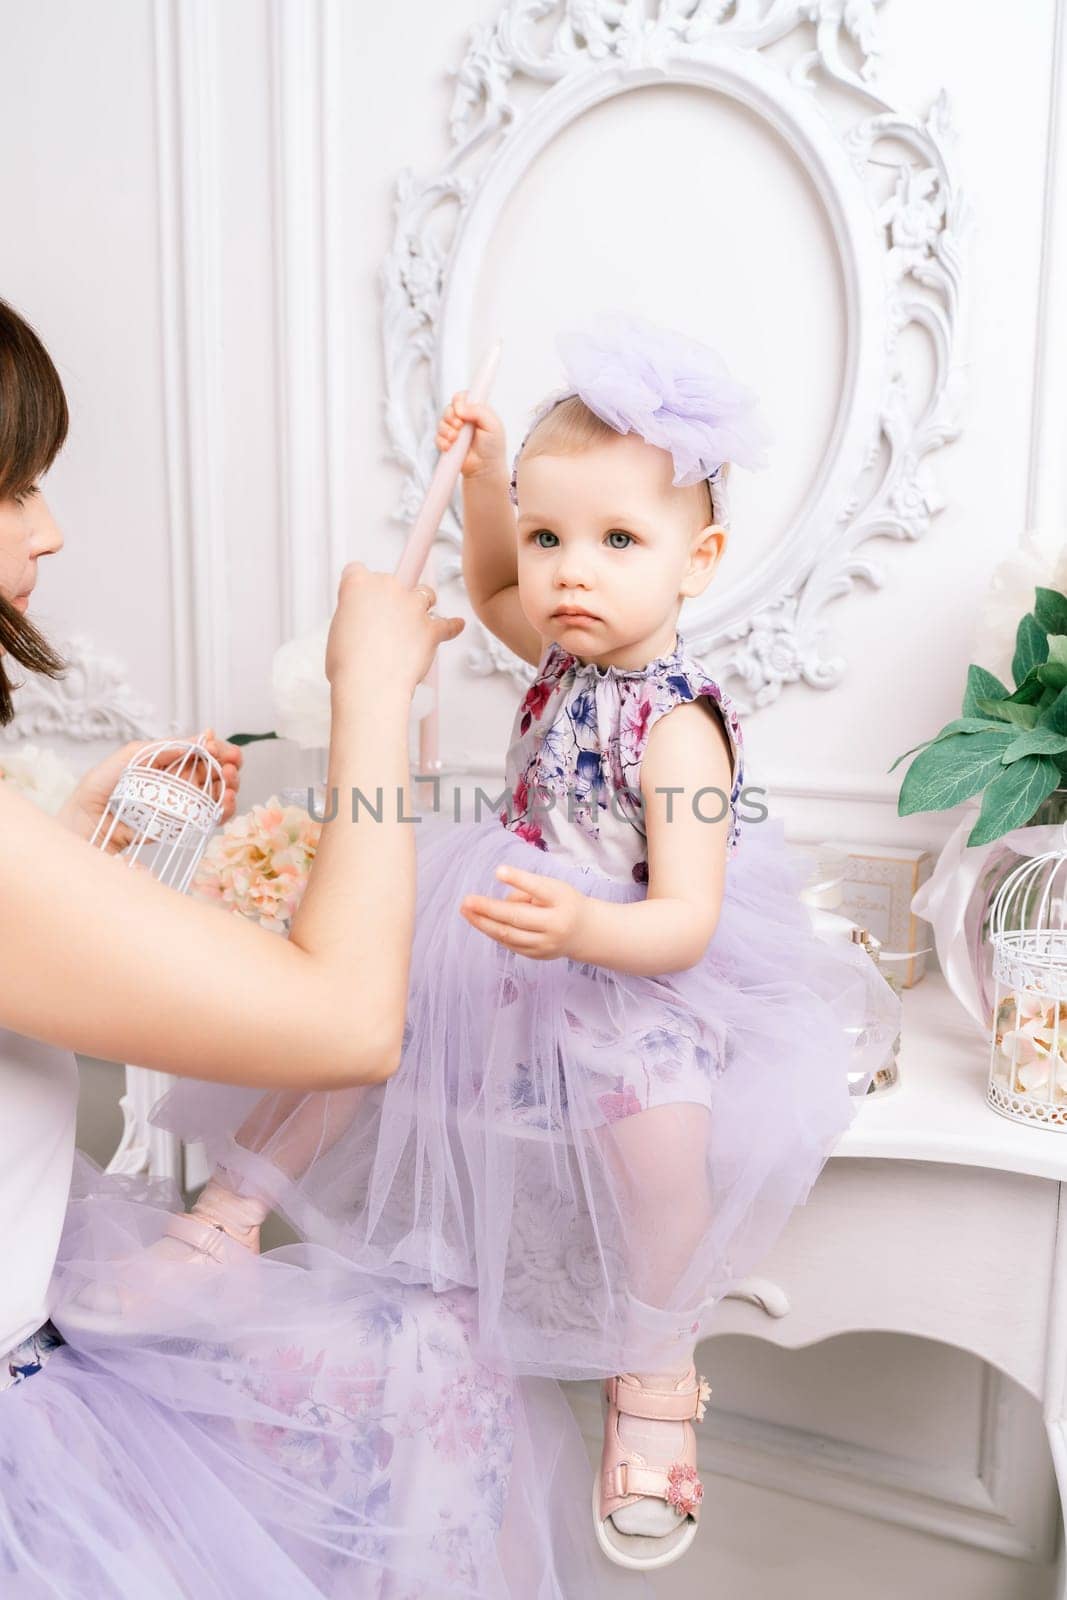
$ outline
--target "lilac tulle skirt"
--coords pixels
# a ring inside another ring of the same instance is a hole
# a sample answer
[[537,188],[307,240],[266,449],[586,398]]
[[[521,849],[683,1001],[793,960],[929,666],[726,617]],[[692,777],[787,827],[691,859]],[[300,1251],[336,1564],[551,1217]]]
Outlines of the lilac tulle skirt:
[[53,1320],[67,1342],[27,1368],[32,1374],[0,1393],[0,1593],[8,1600],[363,1600],[433,1600],[443,1595],[555,1600],[610,1592],[588,1522],[588,1457],[557,1385],[513,1381],[486,1368],[472,1353],[472,1296],[462,1289],[443,1294],[366,1277],[346,1259],[305,1244],[254,1257],[235,1244],[224,1265],[201,1257],[188,1264],[160,1254],[160,1235],[179,1197],[163,1185],[106,1178],[80,1158],[56,1275]]
[[538,962],[508,950],[470,926],[457,910],[465,893],[508,894],[493,872],[503,862],[563,879],[608,901],[637,901],[645,888],[589,873],[492,822],[456,825],[436,816],[418,826],[418,897],[404,1050],[398,1073],[380,1088],[308,1094],[257,1093],[183,1081],[162,1102],[155,1119],[189,1139],[203,1139],[230,1186],[278,1207],[301,1233],[391,1283],[473,1291],[475,1347],[494,1370],[574,1379],[629,1369],[665,1370],[703,1331],[715,1303],[732,1284],[755,1268],[811,1185],[853,1112],[848,1073],[873,1073],[884,1060],[899,1025],[899,1002],[862,948],[818,941],[798,892],[806,871],[777,820],[750,826],[729,865],[720,921],[702,959],[693,968],[659,977],[634,977],[563,958]]

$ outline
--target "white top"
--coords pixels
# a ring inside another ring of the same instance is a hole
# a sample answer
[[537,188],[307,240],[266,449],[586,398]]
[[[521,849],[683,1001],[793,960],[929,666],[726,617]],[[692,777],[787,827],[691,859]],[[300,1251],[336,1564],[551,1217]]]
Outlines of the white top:
[[0,1312],[0,1356],[34,1332],[50,1314],[49,1288],[69,1195],[75,1144],[75,1122],[78,1092],[78,1070],[73,1055],[0,1028]]

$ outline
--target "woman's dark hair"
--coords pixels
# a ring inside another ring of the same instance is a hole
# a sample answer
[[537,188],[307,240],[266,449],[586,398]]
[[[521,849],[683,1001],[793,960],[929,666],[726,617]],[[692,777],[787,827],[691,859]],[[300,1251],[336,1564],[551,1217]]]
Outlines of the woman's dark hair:
[[[0,501],[22,497],[32,490],[38,478],[48,469],[66,438],[69,418],[66,399],[57,370],[35,331],[5,302],[0,299]],[[0,649],[28,670],[55,678],[63,674],[66,664],[33,624],[0,593]],[[13,718],[12,687],[0,657],[0,727]]]

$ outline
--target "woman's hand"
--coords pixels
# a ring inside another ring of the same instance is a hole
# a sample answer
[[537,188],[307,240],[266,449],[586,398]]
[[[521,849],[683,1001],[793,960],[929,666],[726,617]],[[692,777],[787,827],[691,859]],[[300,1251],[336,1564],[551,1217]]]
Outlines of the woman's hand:
[[326,672],[335,693],[356,686],[369,696],[399,682],[409,698],[428,671],[440,644],[456,637],[466,624],[461,618],[442,618],[430,614],[437,594],[427,583],[410,589],[391,574],[370,571],[363,563],[357,561],[347,564],[340,581],[338,600],[327,639]]
[[440,419],[436,435],[436,443],[439,450],[445,452],[451,447],[465,423],[472,423],[474,427],[473,439],[462,466],[463,477],[469,478],[506,471],[505,435],[501,420],[489,406],[471,403],[466,391],[459,391],[453,398]]
[[471,925],[507,948],[536,960],[549,960],[572,955],[584,933],[589,903],[588,897],[564,881],[509,866],[499,866],[496,875],[502,882],[515,885],[513,892],[504,899],[475,895],[465,896],[458,909]]
[[[57,815],[58,820],[73,832],[88,840],[92,837],[118,780],[130,760],[154,741],[134,741],[120,748],[88,771]],[[221,765],[224,783],[222,821],[228,820],[234,813],[244,755],[240,748],[215,737],[213,730],[208,729],[204,737],[205,748]],[[118,853],[134,839],[133,830],[120,823],[114,830],[108,844],[109,853]],[[175,740],[156,757],[155,766],[164,767],[174,761],[173,744],[186,741]]]

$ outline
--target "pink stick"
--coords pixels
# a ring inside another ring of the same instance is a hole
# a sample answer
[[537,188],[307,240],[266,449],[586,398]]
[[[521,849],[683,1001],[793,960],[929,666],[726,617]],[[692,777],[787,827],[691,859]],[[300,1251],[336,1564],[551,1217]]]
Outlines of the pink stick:
[[[418,513],[413,523],[395,574],[402,582],[414,587],[422,578],[441,519],[452,495],[473,437],[473,425],[466,423],[449,450],[441,455]],[[419,724],[419,772],[424,775],[440,773],[442,765],[439,754],[439,664],[436,656],[426,679],[434,694],[434,708]],[[469,399],[481,404],[487,397],[499,360],[501,345],[498,340],[491,348],[476,373],[469,390]],[[433,588],[432,567],[429,580]]]
[[[450,449],[441,455],[422,504],[412,526],[395,574],[401,581],[413,587],[419,582],[431,547],[461,471],[462,466],[473,437],[473,426],[467,422],[462,428]],[[497,340],[477,371],[469,390],[469,398],[476,403],[482,403],[486,399],[498,364],[501,346]]]
[[[440,773],[442,766],[439,750],[439,712],[440,696],[439,661],[440,651],[437,652],[425,680],[433,695],[433,708],[419,723],[419,775],[428,776]],[[436,588],[432,550],[426,563],[425,576],[431,587]],[[416,792],[416,801],[422,797]]]

